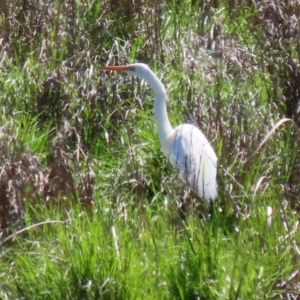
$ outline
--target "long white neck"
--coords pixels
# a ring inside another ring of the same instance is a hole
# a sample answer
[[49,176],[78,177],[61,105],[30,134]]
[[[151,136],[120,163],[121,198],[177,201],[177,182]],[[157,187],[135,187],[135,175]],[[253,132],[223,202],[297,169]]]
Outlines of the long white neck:
[[138,75],[147,82],[153,90],[155,94],[154,107],[154,111],[160,142],[163,143],[170,132],[171,132],[172,128],[168,118],[166,103],[167,97],[166,91],[162,83],[150,69]]

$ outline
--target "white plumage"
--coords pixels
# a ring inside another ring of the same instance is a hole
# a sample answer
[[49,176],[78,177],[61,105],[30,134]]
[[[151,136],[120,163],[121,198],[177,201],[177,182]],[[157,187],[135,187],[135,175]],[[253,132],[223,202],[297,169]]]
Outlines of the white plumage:
[[162,150],[171,163],[176,167],[181,178],[203,199],[207,201],[214,200],[217,196],[217,184],[216,180],[217,168],[217,158],[213,149],[203,133],[196,127],[190,124],[182,124],[173,129],[168,118],[166,104],[167,97],[165,89],[162,83],[150,69],[146,64],[139,63],[123,66],[112,66],[100,67],[104,70],[111,70],[125,72],[131,75],[140,77],[148,83],[154,91],[155,95],[154,106],[154,112]]

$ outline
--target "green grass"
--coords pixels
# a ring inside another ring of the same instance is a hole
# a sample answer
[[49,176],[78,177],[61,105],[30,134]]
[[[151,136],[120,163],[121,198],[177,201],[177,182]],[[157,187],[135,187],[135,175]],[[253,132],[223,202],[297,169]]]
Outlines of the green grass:
[[[289,258],[292,251],[291,239],[279,241],[279,237],[285,235],[280,217],[274,218],[272,228],[267,228],[264,211],[257,209],[237,227],[229,229],[225,215],[216,214],[208,223],[193,217],[175,227],[169,223],[170,212],[164,208],[154,211],[148,204],[145,211],[139,213],[126,206],[122,212],[107,213],[105,209],[107,205],[100,203],[98,212],[91,218],[78,207],[73,209],[65,223],[44,224],[28,231],[25,236],[16,237],[13,248],[7,246],[6,251],[0,258],[9,266],[9,272],[2,276],[2,287],[7,286],[11,295],[18,295],[27,299],[80,299],[109,298],[149,299],[158,298],[193,299],[199,297],[209,299],[235,299],[240,295],[249,299],[266,298],[274,294],[274,280],[286,279],[292,268]],[[60,219],[61,216],[50,213],[52,219]]]
[[[279,299],[297,294],[299,283],[294,273],[299,267],[297,206],[284,191],[293,171],[298,149],[293,125],[287,123],[278,128],[262,148],[256,151],[261,142],[278,120],[286,115],[287,88],[282,75],[289,68],[284,59],[286,53],[292,53],[294,61],[298,60],[295,37],[288,43],[275,34],[272,39],[264,33],[264,20],[257,9],[243,6],[242,0],[236,8],[231,2],[215,1],[215,7],[206,1],[192,5],[188,0],[159,3],[148,1],[134,4],[131,11],[125,6],[114,10],[112,1],[90,1],[85,4],[79,1],[51,2],[48,7],[34,2],[23,19],[21,5],[7,6],[4,15],[11,18],[10,27],[0,18],[0,31],[7,39],[7,47],[2,50],[1,70],[0,187],[0,299]],[[209,211],[203,209],[199,200],[190,195],[184,196],[186,190],[161,152],[153,114],[153,92],[138,79],[123,75],[107,74],[98,70],[100,64],[120,64],[137,60],[148,63],[162,80],[169,92],[168,109],[170,120],[174,126],[186,122],[198,125],[212,143],[218,157],[218,174],[219,196]],[[225,41],[222,56],[218,52],[218,40],[212,34]],[[268,225],[267,206],[272,207],[272,223]],[[43,25],[35,23],[40,16]]]

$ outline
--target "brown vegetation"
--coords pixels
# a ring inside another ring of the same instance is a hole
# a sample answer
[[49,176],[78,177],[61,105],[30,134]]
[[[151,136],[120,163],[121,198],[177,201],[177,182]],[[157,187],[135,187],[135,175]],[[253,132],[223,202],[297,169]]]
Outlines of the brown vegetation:
[[[177,62],[172,56],[176,51],[178,33],[174,30],[174,39],[162,45],[162,10],[168,7],[168,2],[148,1],[125,1],[124,5],[118,7],[118,1],[104,1],[88,11],[79,1],[65,1],[12,0],[0,2],[0,14],[4,17],[0,27],[0,39],[1,53],[5,59],[2,63],[3,69],[18,64],[25,67],[29,56],[34,56],[43,66],[47,66],[49,61],[53,62],[51,71],[46,71],[46,78],[37,78],[40,87],[36,94],[34,107],[28,107],[33,116],[37,118],[39,126],[50,125],[53,129],[49,134],[49,143],[51,147],[51,154],[46,167],[42,166],[39,158],[23,149],[24,145],[18,141],[11,140],[4,148],[5,155],[1,157],[1,191],[1,227],[5,228],[11,222],[8,211],[14,211],[14,219],[18,219],[22,216],[25,192],[46,199],[66,198],[75,199],[77,194],[88,205],[92,204],[93,182],[93,171],[88,167],[81,171],[80,158],[89,148],[90,141],[97,139],[104,123],[103,117],[107,112],[115,124],[120,126],[126,122],[126,112],[129,108],[128,104],[121,102],[122,98],[132,98],[133,94],[115,94],[110,103],[106,100],[106,90],[102,84],[104,79],[100,78],[97,87],[89,83],[89,78],[95,76],[94,64],[105,63],[121,63],[127,61],[131,41],[140,36],[144,37],[136,58],[150,63],[154,61],[167,62],[175,66]],[[198,70],[199,48],[211,51],[213,59],[209,60],[204,72],[207,77],[218,76],[218,60],[224,61],[228,75],[243,77],[255,73],[255,68],[260,67],[268,70],[274,88],[269,91],[268,99],[271,111],[279,107],[275,114],[293,118],[299,127],[299,56],[300,50],[299,39],[293,38],[299,35],[300,13],[298,0],[276,1],[231,0],[226,2],[226,9],[231,20],[239,17],[241,11],[246,10],[250,12],[245,21],[255,40],[255,49],[250,49],[250,42],[246,40],[242,43],[235,35],[224,27],[224,21],[214,14],[223,5],[223,1],[191,1],[192,9],[200,9],[203,17],[209,25],[205,26],[201,23],[193,41],[191,36],[191,50],[187,47],[183,62],[188,78],[188,90],[185,119],[198,124],[207,132],[207,124],[202,123],[200,111],[205,95],[193,102],[189,101],[189,95],[192,95],[194,86],[193,73]],[[234,124],[241,124],[244,115],[243,108],[233,96],[232,101],[232,119],[226,122],[221,118],[221,94],[209,108],[211,123],[216,125],[211,130],[219,133],[224,142],[223,153],[228,163],[234,159],[236,154],[232,149],[237,146],[246,170],[247,160],[263,136],[262,132],[251,132],[251,122],[244,121],[243,126],[248,129],[249,134],[237,136],[232,129]],[[299,156],[294,166],[287,189],[297,203],[299,195],[298,184],[300,176]],[[116,17],[121,18],[124,26],[113,32],[109,30]],[[4,125],[10,129],[9,135],[5,129],[1,139],[6,140],[15,135],[12,125]],[[75,89],[78,101],[71,109],[70,98]],[[106,128],[110,140],[114,140],[116,134],[112,128]],[[80,101],[85,101],[90,110],[88,114],[83,111]],[[73,21],[79,16],[90,21],[89,23],[77,23]],[[113,42],[117,39],[125,41],[122,50]],[[68,87],[70,77],[76,77],[76,86]],[[89,130],[84,132],[81,125],[83,120],[89,125]],[[282,90],[285,104],[282,110],[282,103],[278,90]],[[299,143],[296,133],[295,140],[290,141],[292,147]],[[181,1],[176,1],[180,11]],[[116,81],[114,91],[119,85]],[[63,61],[57,65],[56,60]]]

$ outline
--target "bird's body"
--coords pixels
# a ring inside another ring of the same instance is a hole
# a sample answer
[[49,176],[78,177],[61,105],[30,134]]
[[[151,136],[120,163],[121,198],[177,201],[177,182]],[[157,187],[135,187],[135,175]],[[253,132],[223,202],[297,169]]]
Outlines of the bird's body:
[[216,172],[217,158],[211,146],[206,138],[198,128],[190,124],[182,124],[173,129],[168,138],[166,144],[166,152],[164,151],[165,155],[169,158],[170,162],[179,170],[179,175],[202,199],[209,200],[214,200],[217,196]]
[[196,126],[189,124],[182,124],[173,129],[168,118],[166,104],[167,96],[165,88],[161,82],[149,68],[147,65],[140,63],[124,66],[114,66],[100,67],[104,70],[124,71],[131,75],[137,76],[145,80],[151,87],[155,93],[154,108],[154,112],[160,141],[163,152],[169,160],[177,169],[181,178],[203,199],[207,201],[214,200],[217,196],[217,184],[216,180],[217,166],[217,158],[213,149],[204,135]]

